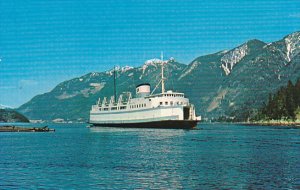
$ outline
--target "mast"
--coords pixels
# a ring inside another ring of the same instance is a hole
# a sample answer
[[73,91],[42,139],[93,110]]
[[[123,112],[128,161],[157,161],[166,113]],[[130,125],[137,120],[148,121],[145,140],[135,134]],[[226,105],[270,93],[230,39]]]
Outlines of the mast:
[[150,95],[152,95],[159,86],[161,82],[161,88],[162,86],[161,92],[164,93],[165,93],[165,85],[164,81],[165,83],[164,72],[164,64],[168,62],[166,61],[165,63],[163,60],[163,52],[161,52],[161,79],[157,85],[155,87]]
[[162,78],[161,79],[162,93],[166,92],[165,91],[165,87],[164,80],[165,80],[164,75],[164,65],[163,56],[163,52],[161,52],[161,74]]
[[116,76],[115,65],[114,68],[114,101],[116,104]]

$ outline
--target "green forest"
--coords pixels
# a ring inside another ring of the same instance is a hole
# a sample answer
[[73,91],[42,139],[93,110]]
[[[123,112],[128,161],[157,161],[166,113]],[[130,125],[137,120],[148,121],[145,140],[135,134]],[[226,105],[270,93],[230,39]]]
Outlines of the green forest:
[[0,123],[3,122],[29,122],[29,121],[25,116],[21,114],[16,111],[9,109],[0,109]]
[[274,94],[269,94],[268,102],[263,107],[258,113],[255,118],[255,120],[291,120],[300,119],[299,117],[300,111],[300,80],[299,78],[295,84],[294,84],[290,81],[289,80],[287,86],[283,87],[282,87]]

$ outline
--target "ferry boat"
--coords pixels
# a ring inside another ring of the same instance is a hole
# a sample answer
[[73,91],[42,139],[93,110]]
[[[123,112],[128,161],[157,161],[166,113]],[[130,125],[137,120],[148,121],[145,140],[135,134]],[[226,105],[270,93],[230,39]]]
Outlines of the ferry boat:
[[[99,99],[96,104],[91,106],[89,122],[92,126],[133,128],[159,128],[182,129],[193,129],[201,119],[201,116],[197,117],[195,111],[195,106],[189,102],[189,99],[185,97],[184,93],[174,92],[170,90],[165,91],[164,65],[168,63],[168,61],[164,61],[161,57],[161,78],[159,82],[151,93],[151,87],[149,83],[140,84],[136,86],[136,96],[132,98],[132,94],[128,92],[119,96],[118,100],[116,100],[116,91],[114,86],[114,96],[110,97],[109,101],[105,96],[102,101]],[[154,94],[154,90],[161,85],[161,93]],[[115,71],[114,73],[114,80],[115,78]]]

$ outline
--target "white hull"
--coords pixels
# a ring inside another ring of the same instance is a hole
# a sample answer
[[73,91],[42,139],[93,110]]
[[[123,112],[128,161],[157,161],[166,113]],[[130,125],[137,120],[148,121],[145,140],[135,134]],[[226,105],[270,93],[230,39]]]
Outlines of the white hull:
[[100,112],[102,111],[96,112],[91,112],[90,117],[90,123],[94,124],[105,123],[109,124],[110,123],[136,123],[151,122],[155,121],[172,120],[184,120],[183,106],[175,106],[173,107],[167,107],[147,108],[138,110],[122,111],[111,111],[106,113]]

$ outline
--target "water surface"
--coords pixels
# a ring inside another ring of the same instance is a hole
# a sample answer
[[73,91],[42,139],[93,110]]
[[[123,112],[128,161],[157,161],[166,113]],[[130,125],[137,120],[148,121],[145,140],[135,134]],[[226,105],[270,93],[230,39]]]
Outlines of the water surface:
[[300,189],[300,129],[253,126],[225,125],[218,124],[210,125],[200,124],[197,130],[135,129],[101,128],[86,128],[86,124],[49,124],[49,128],[56,128],[56,133],[0,133],[0,189],[41,188],[49,189],[66,188],[79,189],[83,188],[96,189],[119,189],[123,188],[132,189],[203,189]]

